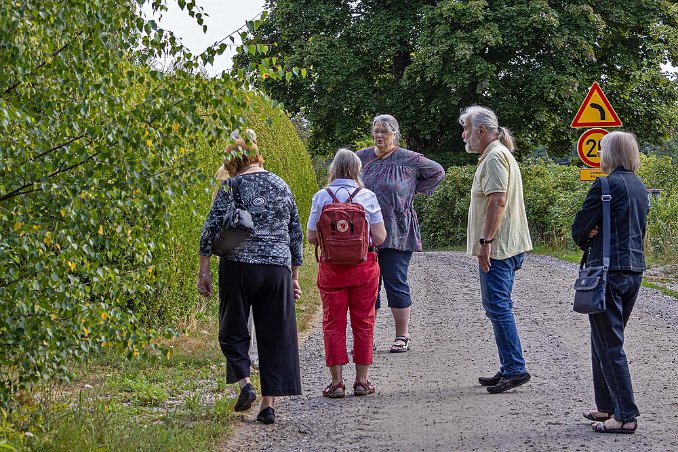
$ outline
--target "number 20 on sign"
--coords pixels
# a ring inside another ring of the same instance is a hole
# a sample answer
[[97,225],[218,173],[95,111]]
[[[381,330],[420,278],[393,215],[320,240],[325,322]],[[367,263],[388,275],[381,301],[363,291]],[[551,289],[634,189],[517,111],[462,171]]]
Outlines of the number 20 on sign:
[[600,146],[600,141],[604,136],[608,134],[607,130],[599,128],[594,128],[586,131],[581,135],[578,141],[577,148],[578,154],[581,160],[587,165],[594,168],[600,168],[600,158],[599,154]]

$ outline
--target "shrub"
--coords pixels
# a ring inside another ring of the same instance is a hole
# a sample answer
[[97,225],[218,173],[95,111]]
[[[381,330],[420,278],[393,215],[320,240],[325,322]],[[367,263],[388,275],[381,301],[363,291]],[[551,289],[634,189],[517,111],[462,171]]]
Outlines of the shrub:
[[[578,168],[574,166],[564,166],[538,159],[520,165],[523,178],[524,195],[531,236],[534,244],[577,249],[570,236],[572,222],[582,203],[591,185],[578,180]],[[466,242],[466,228],[470,190],[475,166],[450,167],[442,184],[430,198],[417,197],[415,205],[419,214],[424,246],[430,248],[464,246]],[[664,189],[659,196],[652,199],[648,222],[646,242],[646,253],[650,258],[669,259],[678,252],[678,196],[674,187],[678,176],[678,169],[668,157],[651,157],[641,156],[641,167],[639,175],[648,187]]]
[[[211,178],[223,162],[225,142],[218,146],[211,146],[198,139],[192,152],[196,161],[196,172],[203,175],[198,182],[176,196],[175,202],[169,209],[169,226],[158,232],[155,241],[164,245],[156,254],[154,261],[157,267],[157,278],[153,285],[158,287],[153,294],[134,301],[134,311],[140,314],[144,323],[155,326],[182,323],[201,315],[210,306],[209,301],[198,295],[195,287],[200,233],[211,204],[213,191],[216,186]],[[314,171],[308,154],[288,116],[281,110],[273,107],[260,99],[254,101],[253,110],[244,114],[248,126],[256,130],[258,146],[265,160],[265,168],[280,176],[290,185],[298,206],[303,229],[308,218],[312,195],[317,189]]]

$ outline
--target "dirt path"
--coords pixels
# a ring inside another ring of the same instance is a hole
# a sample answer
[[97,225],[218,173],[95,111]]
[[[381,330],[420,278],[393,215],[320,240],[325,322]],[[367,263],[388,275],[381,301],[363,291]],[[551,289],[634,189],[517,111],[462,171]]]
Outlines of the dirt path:
[[[636,435],[604,435],[593,433],[580,412],[593,406],[587,317],[572,312],[570,303],[576,266],[549,257],[530,255],[517,277],[514,291],[515,311],[531,382],[506,394],[490,395],[476,383],[478,375],[492,375],[497,369],[497,356],[491,326],[481,307],[476,260],[458,252],[415,253],[409,274],[414,299],[411,330],[413,349],[400,355],[387,352],[393,337],[392,316],[383,309],[377,319],[376,341],[378,346],[370,378],[377,386],[377,393],[360,399],[351,395],[337,401],[321,397],[321,390],[329,381],[329,372],[324,366],[321,327],[318,320],[301,350],[303,396],[279,400],[277,423],[271,427],[254,424],[257,409],[250,411],[223,450],[366,450],[375,451],[446,450],[678,450],[678,352],[678,302],[654,290],[643,288],[627,330],[627,349],[636,398],[641,414]],[[352,366],[344,368],[347,387],[355,376]]]

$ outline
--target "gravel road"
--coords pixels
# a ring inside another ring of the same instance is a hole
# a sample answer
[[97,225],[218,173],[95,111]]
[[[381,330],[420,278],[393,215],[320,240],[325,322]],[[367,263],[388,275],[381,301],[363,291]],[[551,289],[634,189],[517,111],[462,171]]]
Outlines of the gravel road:
[[[580,412],[594,407],[590,366],[589,329],[587,317],[570,310],[576,266],[548,256],[529,255],[514,285],[514,308],[531,382],[504,394],[490,395],[476,382],[479,375],[494,375],[499,364],[491,326],[481,307],[476,259],[459,252],[416,252],[409,270],[413,299],[411,328],[412,350],[399,355],[387,352],[394,335],[392,315],[385,309],[378,315],[375,335],[378,347],[370,375],[378,393],[360,398],[349,395],[344,399],[323,399],[321,391],[331,379],[324,363],[320,318],[316,320],[301,349],[303,396],[279,399],[275,426],[258,425],[254,420],[258,409],[249,411],[222,450],[277,450],[286,451],[345,450],[398,451],[573,450],[678,451],[678,364],[678,302],[652,289],[643,288],[626,331],[626,346],[637,403],[642,415],[635,435],[607,435],[594,433]],[[352,364],[344,368],[347,390],[355,378]]]

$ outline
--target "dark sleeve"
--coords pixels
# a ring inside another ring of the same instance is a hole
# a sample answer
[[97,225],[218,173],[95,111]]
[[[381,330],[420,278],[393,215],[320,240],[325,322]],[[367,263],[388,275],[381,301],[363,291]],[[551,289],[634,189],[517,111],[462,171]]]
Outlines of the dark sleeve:
[[293,266],[301,266],[303,263],[303,235],[297,206],[293,197],[290,192],[291,207],[290,214],[289,232],[290,240],[291,264]]
[[202,256],[211,256],[212,244],[215,238],[223,226],[225,218],[231,215],[233,206],[232,197],[232,192],[227,180],[221,186],[217,193],[211,209],[204,224],[200,240],[199,254]]
[[440,184],[444,178],[445,172],[442,166],[436,162],[427,158],[418,153],[416,163],[417,171],[416,175],[417,179],[415,193],[421,193],[431,195]]
[[595,226],[601,227],[602,217],[602,211],[601,188],[600,181],[597,179],[592,185],[579,212],[575,216],[572,226],[572,238],[582,251],[587,249],[590,241],[588,234]]

